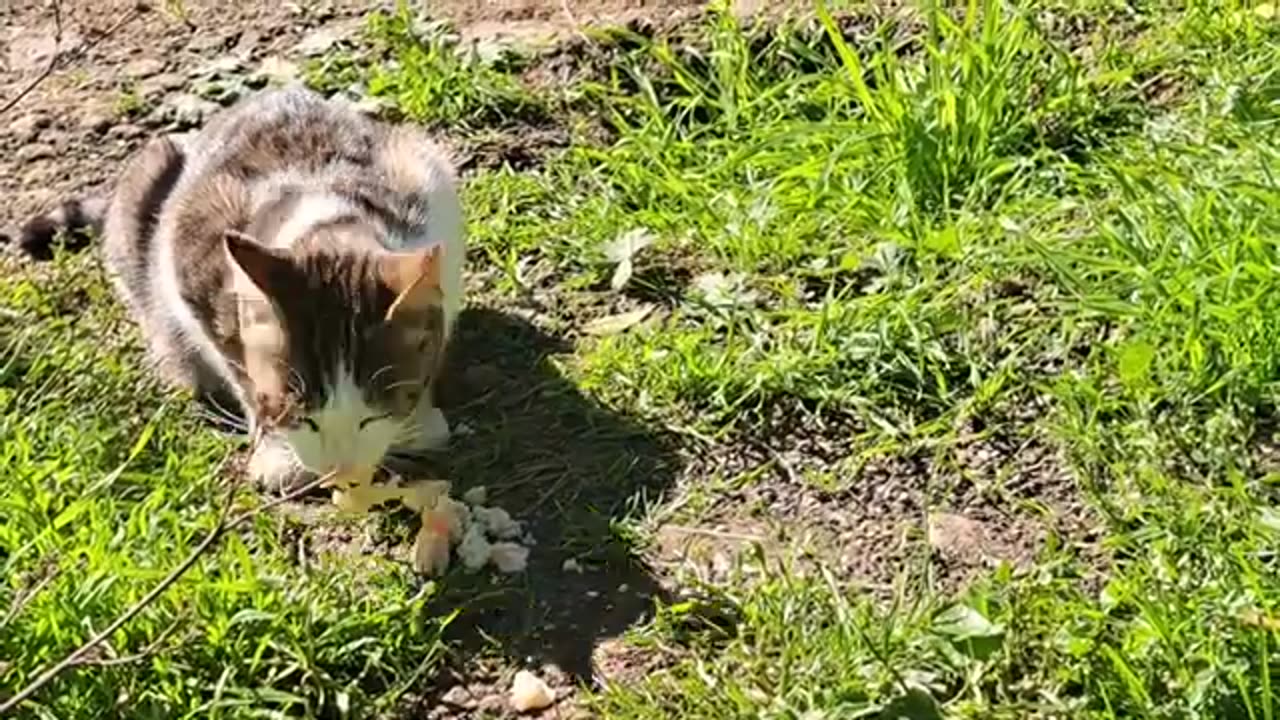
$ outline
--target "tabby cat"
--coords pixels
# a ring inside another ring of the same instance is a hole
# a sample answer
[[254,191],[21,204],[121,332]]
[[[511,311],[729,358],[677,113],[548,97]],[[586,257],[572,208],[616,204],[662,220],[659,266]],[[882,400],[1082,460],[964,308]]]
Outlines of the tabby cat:
[[23,244],[77,217],[101,232],[105,262],[115,288],[144,335],[152,359],[165,380],[191,390],[208,405],[243,421],[241,429],[263,435],[248,468],[258,482],[273,487],[292,485],[311,474],[338,472],[368,476],[389,457],[439,448],[449,437],[448,425],[433,399],[433,388],[463,295],[464,230],[454,171],[444,153],[416,128],[382,124],[298,86],[261,92],[222,112],[192,136],[154,138],[126,167],[108,204],[96,214],[64,206],[27,224]]

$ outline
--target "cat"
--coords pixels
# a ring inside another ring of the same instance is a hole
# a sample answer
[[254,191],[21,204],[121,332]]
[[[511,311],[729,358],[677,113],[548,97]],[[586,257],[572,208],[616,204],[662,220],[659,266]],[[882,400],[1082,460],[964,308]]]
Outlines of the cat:
[[263,487],[288,488],[325,473],[367,478],[390,457],[417,454],[447,445],[450,427],[433,399],[446,347],[463,300],[464,228],[455,172],[445,153],[418,128],[384,124],[297,85],[261,91],[220,112],[191,136],[157,136],[127,163],[108,202],[68,203],[27,223],[22,243],[39,246],[38,238],[75,217],[99,230],[106,270],[118,295],[145,338],[151,360],[166,382],[189,390],[220,415],[247,420],[240,429],[262,436],[247,466],[253,479]]

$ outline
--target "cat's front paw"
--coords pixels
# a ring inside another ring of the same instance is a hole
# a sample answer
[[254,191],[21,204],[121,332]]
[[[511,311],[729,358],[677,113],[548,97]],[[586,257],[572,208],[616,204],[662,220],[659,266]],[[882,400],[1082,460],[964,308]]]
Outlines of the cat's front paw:
[[396,448],[397,453],[410,454],[442,450],[447,447],[451,433],[448,423],[441,410],[435,407],[428,407],[419,411],[417,420],[418,426],[418,432],[411,440]]
[[283,442],[268,440],[262,440],[255,449],[248,462],[247,471],[251,480],[262,491],[273,493],[287,493],[300,487],[310,480],[311,475],[296,459],[291,449]]

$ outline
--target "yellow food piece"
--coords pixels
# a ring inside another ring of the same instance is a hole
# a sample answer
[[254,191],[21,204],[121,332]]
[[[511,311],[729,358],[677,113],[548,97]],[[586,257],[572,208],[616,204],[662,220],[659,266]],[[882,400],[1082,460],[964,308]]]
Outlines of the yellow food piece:
[[361,484],[344,489],[335,489],[333,495],[333,502],[338,508],[347,512],[358,513],[366,513],[372,508],[392,500],[399,500],[404,494],[404,489],[393,486],[377,486],[370,484]]
[[443,497],[447,497],[450,487],[449,481],[415,481],[408,484],[401,490],[401,502],[408,508],[418,512],[422,512],[437,505],[438,501]]
[[366,513],[375,507],[393,501],[398,501],[408,508],[421,513],[422,525],[415,538],[412,553],[413,568],[420,574],[437,575],[447,571],[450,562],[452,545],[463,538],[464,529],[470,525],[473,546],[463,557],[470,569],[476,569],[491,561],[503,572],[510,573],[524,570],[529,551],[516,543],[506,542],[491,545],[485,537],[486,529],[499,537],[510,537],[519,533],[519,526],[504,510],[476,507],[474,519],[472,511],[466,504],[449,497],[451,482],[438,480],[424,480],[405,483],[397,478],[384,485],[372,484],[372,475],[357,472],[334,478],[328,485],[333,487],[332,502],[342,511],[352,513]]
[[324,484],[324,486],[345,489],[367,485],[371,485],[376,469],[371,467],[366,468],[360,468],[351,470],[335,475]]
[[415,570],[420,573],[430,575],[442,573],[449,567],[451,541],[457,522],[455,514],[447,511],[429,509],[422,512],[422,525],[416,538],[413,553]]

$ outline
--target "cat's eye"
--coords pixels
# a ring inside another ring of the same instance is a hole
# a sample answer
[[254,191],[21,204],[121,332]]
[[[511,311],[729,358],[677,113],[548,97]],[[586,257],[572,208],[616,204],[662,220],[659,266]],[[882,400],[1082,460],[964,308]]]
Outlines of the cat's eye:
[[302,418],[299,423],[306,426],[310,430],[318,433],[320,429],[317,423],[313,419],[309,418]]
[[390,416],[390,412],[385,414],[374,416],[361,420],[359,424],[359,429],[363,430],[371,423],[384,419]]

